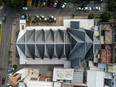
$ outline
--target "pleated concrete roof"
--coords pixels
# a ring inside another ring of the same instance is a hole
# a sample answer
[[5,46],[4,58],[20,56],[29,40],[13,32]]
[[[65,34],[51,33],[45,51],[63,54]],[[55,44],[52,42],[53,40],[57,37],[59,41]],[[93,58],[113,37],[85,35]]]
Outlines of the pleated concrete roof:
[[16,44],[22,52],[26,57],[27,58],[34,58],[32,59],[39,58],[43,59],[46,58],[51,58],[49,59],[56,58],[60,59],[63,58],[67,58],[67,60],[71,61],[72,68],[73,67],[78,67],[80,65],[80,61],[85,60],[83,59],[88,59],[93,58],[93,55],[96,50],[98,50],[99,45],[99,41],[97,39],[94,35],[92,31],[78,28],[80,29],[78,29],[73,27],[72,28],[68,28],[65,30],[57,29],[59,30],[51,30],[53,29],[47,30],[42,29],[40,30],[34,30],[36,29],[30,30],[26,30],[26,32],[18,39]]

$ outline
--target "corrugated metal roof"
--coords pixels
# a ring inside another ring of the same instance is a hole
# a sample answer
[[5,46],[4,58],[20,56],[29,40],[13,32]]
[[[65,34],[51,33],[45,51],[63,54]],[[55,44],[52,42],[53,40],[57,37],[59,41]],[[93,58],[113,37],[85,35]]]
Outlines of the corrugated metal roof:
[[73,80],[70,82],[73,84],[83,84],[83,72],[74,72],[73,76]]

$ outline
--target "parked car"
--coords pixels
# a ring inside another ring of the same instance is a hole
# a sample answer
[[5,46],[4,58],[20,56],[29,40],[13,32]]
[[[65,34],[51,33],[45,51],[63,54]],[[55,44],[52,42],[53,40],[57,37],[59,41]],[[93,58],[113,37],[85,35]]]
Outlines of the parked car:
[[27,11],[29,9],[27,7],[23,7],[22,10]]
[[51,21],[52,19],[56,20],[56,18],[52,15],[50,15],[49,18]]
[[13,75],[13,72],[12,72],[7,75],[9,77]]
[[110,8],[107,10],[111,11],[115,11],[115,8]]
[[2,19],[3,22],[7,21],[6,20],[6,14],[3,14]]
[[23,14],[21,14],[21,19],[25,19],[25,15]]
[[80,10],[81,11],[85,9],[81,7],[77,7],[76,10],[79,11]]
[[63,3],[62,8],[62,9],[65,8],[66,4],[67,3]]
[[44,0],[43,4],[43,8],[47,3],[47,0]]
[[88,2],[86,1],[80,1],[80,3],[86,4]]
[[35,7],[39,6],[38,5],[39,0],[36,0]]
[[10,68],[12,69],[8,69],[8,73],[12,72],[13,70],[14,72],[14,68]]
[[57,9],[59,9],[61,5],[62,2],[60,1],[58,1]]
[[39,15],[36,14],[35,17],[35,19],[39,18]]
[[56,7],[58,3],[58,1],[56,0],[53,6],[54,7]]
[[48,7],[52,8],[54,3],[54,1],[51,1],[50,6]]
[[46,17],[45,19],[44,15],[41,14],[40,17],[41,21],[42,19],[46,20]]
[[2,84],[6,83],[5,82],[5,77],[3,77],[2,80]]
[[93,10],[98,11],[102,8],[99,7],[93,7]]
[[84,7],[85,12],[86,11],[90,11],[91,9],[91,7]]
[[8,83],[7,82],[6,87],[14,87],[12,86]]

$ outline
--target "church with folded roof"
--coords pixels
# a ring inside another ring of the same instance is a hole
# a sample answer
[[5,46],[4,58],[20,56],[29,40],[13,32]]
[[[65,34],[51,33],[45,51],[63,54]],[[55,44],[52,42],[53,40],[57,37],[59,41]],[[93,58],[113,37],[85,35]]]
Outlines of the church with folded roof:
[[86,60],[92,60],[94,56],[97,52],[99,47],[99,41],[95,36],[93,31],[94,27],[94,21],[89,19],[65,19],[64,22],[64,26],[26,26],[26,22],[24,20],[20,20],[20,30],[18,35],[16,44],[17,50],[20,60],[20,64],[59,64],[63,64],[65,68],[66,67],[71,67],[73,68],[78,67],[80,66],[80,62]]

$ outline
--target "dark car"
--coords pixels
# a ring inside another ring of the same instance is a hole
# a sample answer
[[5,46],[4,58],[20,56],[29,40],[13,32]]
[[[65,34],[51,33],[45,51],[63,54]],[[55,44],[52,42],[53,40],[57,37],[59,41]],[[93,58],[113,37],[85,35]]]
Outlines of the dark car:
[[48,7],[52,8],[54,3],[54,1],[51,1],[50,6]]
[[58,1],[57,9],[59,9],[62,3],[61,1]]
[[116,8],[110,8],[107,10],[112,11],[116,10],[114,9]]
[[3,14],[2,19],[3,22],[7,21],[6,20],[6,14]]
[[6,83],[5,82],[5,77],[3,77],[2,80],[2,84]]

